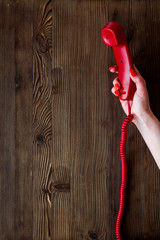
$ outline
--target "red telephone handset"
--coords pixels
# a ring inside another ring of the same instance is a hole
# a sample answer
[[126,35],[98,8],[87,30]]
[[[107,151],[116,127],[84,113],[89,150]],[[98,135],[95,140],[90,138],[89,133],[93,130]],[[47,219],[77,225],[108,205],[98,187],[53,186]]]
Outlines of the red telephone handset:
[[133,115],[131,113],[131,108],[129,102],[129,100],[133,100],[133,98],[136,88],[135,83],[130,79],[130,75],[129,72],[130,68],[133,68],[133,65],[131,56],[127,41],[123,29],[119,23],[115,22],[110,22],[106,24],[106,26],[102,29],[101,33],[104,43],[109,46],[112,46],[118,68],[118,78],[121,84],[120,94],[119,98],[122,100],[127,100],[128,102],[128,110],[129,114],[125,119],[122,124],[121,129],[120,152],[121,162],[121,180],[120,197],[120,201],[118,214],[116,222],[116,239],[118,240],[122,240],[121,231],[121,224],[124,210],[125,202],[125,193],[127,181],[127,163],[125,147],[127,138],[127,128],[129,124],[132,120],[133,119]]
[[109,46],[112,46],[116,61],[118,68],[118,78],[121,84],[120,94],[119,98],[122,100],[133,100],[133,98],[136,88],[135,83],[130,79],[130,75],[129,72],[130,68],[133,68],[133,65],[131,56],[126,37],[124,31],[122,27],[119,23],[115,22],[108,22],[102,30],[101,33],[104,43]]

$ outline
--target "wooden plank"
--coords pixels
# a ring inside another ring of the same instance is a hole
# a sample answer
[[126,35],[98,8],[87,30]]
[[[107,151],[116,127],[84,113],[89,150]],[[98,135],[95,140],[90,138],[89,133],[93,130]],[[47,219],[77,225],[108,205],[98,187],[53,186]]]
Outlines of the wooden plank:
[[[1,196],[0,207],[1,211],[0,218],[0,239],[31,239],[32,235],[32,168],[32,84],[32,41],[31,30],[32,12],[27,11],[28,7],[26,1],[20,2],[16,1],[16,5],[12,0],[11,2],[1,1],[1,23],[0,27],[1,31],[1,70],[1,89],[0,87],[2,117],[1,118],[1,152],[1,171],[0,175],[1,181]],[[31,2],[27,1],[31,7]]]
[[[150,1],[84,0],[79,1],[67,0],[27,0],[7,1],[1,0],[0,5],[0,28],[1,36],[0,45],[1,49],[0,56],[1,61],[0,76],[0,104],[1,108],[0,141],[0,240],[44,240],[115,239],[115,226],[119,203],[120,175],[121,167],[119,153],[120,126],[125,116],[118,100],[111,93],[112,81],[116,75],[109,73],[107,69],[115,63],[112,49],[104,45],[100,32],[105,23],[111,21],[118,21],[124,28],[135,64],[146,79],[150,97],[151,105],[156,116],[160,119],[159,97],[159,71],[157,67],[160,49],[159,44],[160,5],[158,0]],[[123,239],[160,239],[160,200],[160,173],[150,153],[135,126],[131,124],[129,128],[127,149],[128,175],[127,198],[122,228]]]
[[[125,239],[159,239],[160,230],[158,219],[160,215],[156,213],[160,207],[159,200],[160,191],[157,187],[159,184],[160,179],[159,171],[151,154],[142,138],[134,125],[130,126],[127,154],[128,152],[128,175],[127,198],[125,211],[122,228],[122,232]],[[149,93],[152,92],[153,96],[156,92],[157,84],[152,85],[150,79],[157,78],[152,69],[151,58],[150,56],[154,55],[157,51],[157,39],[150,36],[156,36],[158,30],[158,25],[154,23],[154,28],[150,26],[152,25],[154,19],[159,19],[159,12],[158,10],[160,6],[157,1],[122,1],[117,4],[117,1],[110,1],[109,8],[109,21],[116,21],[122,24],[126,33],[133,58],[133,61],[147,82],[147,86],[149,87]],[[116,197],[114,208],[117,213],[119,197]],[[157,106],[155,104],[158,100],[151,98],[151,106]],[[116,181],[112,183],[116,186]],[[120,114],[119,108],[117,111]],[[156,66],[155,60],[153,61]],[[152,73],[152,75],[148,73]]]
[[[69,55],[68,34],[69,29],[66,29],[69,27],[68,23],[71,19],[71,11],[70,7],[73,4],[68,1],[52,1],[54,22],[53,29],[53,36],[52,40],[53,48],[52,59],[53,57],[52,66],[52,79],[53,85],[52,108],[52,134],[53,138],[52,147],[52,153],[53,157],[52,162],[53,169],[52,180],[52,203],[51,213],[52,217],[51,224],[51,235],[52,239],[63,239],[65,240],[74,239],[75,231],[73,227],[71,230],[71,188],[72,184],[71,177],[71,125],[70,121],[71,113],[70,105],[71,105],[70,89],[71,91],[70,82],[70,77],[68,74],[68,69],[69,59]],[[58,188],[55,186],[59,186]]]
[[10,63],[14,63],[15,55],[14,43],[15,38],[14,17],[15,19],[14,4],[9,4],[4,1],[0,1],[0,12],[1,10],[0,21],[0,60],[1,64],[0,71],[0,107],[1,111],[0,130],[0,187],[0,239],[4,240],[9,238],[10,240],[14,238],[14,214],[15,192],[15,144],[14,140],[15,128],[15,85],[14,81],[15,71],[15,65]]
[[[65,239],[69,237],[75,239],[101,238],[110,239],[115,238],[115,225],[119,204],[120,174],[119,142],[120,136],[120,126],[125,116],[117,100],[109,93],[112,86],[111,80],[114,75],[106,72],[107,67],[115,63],[113,52],[104,45],[100,36],[100,31],[106,22],[111,21],[118,21],[123,25],[132,51],[134,63],[138,66],[142,73],[146,73],[144,67],[146,63],[145,52],[145,31],[146,11],[151,15],[150,8],[145,8],[147,2],[143,1],[139,4],[136,0],[133,4],[128,1],[82,1],[54,1],[53,8],[53,13],[55,17],[55,34],[53,31],[53,43],[55,51],[53,54],[54,61],[52,65],[56,72],[53,77],[60,86],[56,91],[54,113],[52,118],[54,131],[53,132],[53,152],[57,154],[57,163],[52,163],[58,167],[62,161],[67,167],[66,156],[61,148],[68,149],[66,154],[69,156],[71,169],[70,187],[71,197],[71,225],[70,235],[67,234],[68,231],[61,231],[62,222],[67,229],[69,228],[66,222],[69,217],[67,210],[67,199],[65,203],[62,196],[58,202],[57,195],[54,194],[56,201],[55,211],[57,205],[61,210],[61,212],[66,214],[62,221],[61,217],[53,228],[54,236]],[[132,124],[129,129],[127,154],[128,158],[128,168],[129,174],[127,194],[128,196],[122,231],[124,238],[131,239],[151,238],[153,239],[159,235],[158,224],[153,233],[150,228],[149,223],[152,213],[147,211],[149,204],[147,197],[149,193],[148,184],[146,184],[145,179],[150,180],[148,162],[150,161],[156,167],[153,159],[140,135],[134,125]],[[68,174],[63,169],[61,164],[60,169],[56,175],[56,179],[60,179],[65,175],[67,185]],[[67,136],[71,138],[71,142],[67,141]],[[157,201],[155,196],[155,205],[157,206]],[[137,3],[140,7],[137,12]],[[159,194],[158,189],[156,193],[158,198]],[[140,227],[145,218],[145,223]],[[151,174],[153,180],[155,175]],[[63,198],[68,199],[65,194]],[[56,222],[56,214],[54,218]]]
[[32,228],[33,224],[32,215],[33,208],[32,197],[32,156],[33,138],[32,134],[33,130],[32,125],[32,115],[33,117],[32,108],[33,97],[32,90],[32,81],[33,77],[32,72],[33,65],[32,58],[32,49],[33,27],[33,23],[32,19],[33,13],[33,0],[25,0],[21,1],[15,1],[15,18],[14,22],[15,26],[15,37],[14,41],[15,47],[15,58],[12,62],[10,59],[10,63],[14,65],[15,62],[15,146],[16,150],[15,155],[16,159],[15,164],[15,231],[15,239],[18,240],[22,239],[26,240],[28,239],[32,239]]
[[52,85],[51,78],[51,69],[52,57],[51,53],[52,49],[52,14],[51,1],[47,0],[38,1],[35,0],[34,2],[33,17],[34,15],[33,22],[33,79],[33,132],[34,136],[33,149],[33,216],[33,239],[39,240],[44,239],[51,239],[50,226],[51,199],[49,187],[50,183],[50,176],[52,172],[51,163],[52,158],[51,153],[52,143],[51,145],[52,136],[51,119],[52,115],[51,108]]
[[[147,85],[148,90],[150,99],[151,107],[154,113],[160,121],[160,104],[159,106],[160,100],[159,92],[160,86],[159,77],[159,69],[160,49],[159,44],[160,34],[159,30],[160,24],[160,4],[158,0],[154,1],[147,1],[146,8],[146,33],[145,31],[146,37],[146,69],[145,69]],[[144,163],[146,172],[144,177],[145,187],[144,191],[145,191],[146,210],[145,215],[146,220],[145,225],[148,226],[147,230],[143,233],[150,239],[160,239],[160,200],[159,202],[160,194],[160,172],[157,166],[148,149],[146,149],[146,160]]]
[[[106,160],[109,153],[107,136],[110,135],[104,127],[110,123],[106,120],[107,112],[105,111],[108,97],[105,96],[108,82],[103,80],[106,75],[102,69],[106,69],[107,63],[102,61],[102,64],[98,64],[97,60],[101,55],[103,59],[105,54],[101,46],[102,42],[100,31],[105,21],[105,16],[99,17],[100,12],[104,4],[100,1],[62,1],[53,1],[53,14],[55,19],[53,35],[53,44],[54,48],[53,55],[54,60],[52,64],[54,71],[53,81],[57,82],[58,88],[57,93],[53,98],[53,116],[52,120],[53,126],[53,149],[54,169],[57,169],[54,178],[57,182],[70,183],[70,194],[65,192],[54,194],[54,203],[53,207],[54,217],[52,233],[54,239],[72,239],[105,239],[107,232],[107,205],[102,204],[107,201],[106,176]],[[58,206],[61,217],[57,217],[58,211],[56,211]]]

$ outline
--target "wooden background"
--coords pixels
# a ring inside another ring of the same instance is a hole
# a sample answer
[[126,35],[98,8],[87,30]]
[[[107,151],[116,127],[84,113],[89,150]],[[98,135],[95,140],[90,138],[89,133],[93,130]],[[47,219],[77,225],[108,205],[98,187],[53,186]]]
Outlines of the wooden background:
[[[117,98],[111,94],[112,82],[116,75],[109,72],[108,68],[115,63],[112,49],[104,45],[100,32],[106,23],[110,21],[118,21],[123,27],[129,43],[134,63],[146,80],[152,109],[155,115],[160,119],[160,66],[160,2],[156,0],[50,0],[0,0],[0,107],[1,111],[0,126],[0,240],[84,240],[89,239],[108,240],[115,239],[115,224],[119,205],[120,173],[121,168],[119,153],[120,127],[125,115]],[[135,126],[131,124],[129,128],[127,151],[128,161],[128,181],[126,205],[122,228],[123,239],[132,240],[160,240],[160,171]]]

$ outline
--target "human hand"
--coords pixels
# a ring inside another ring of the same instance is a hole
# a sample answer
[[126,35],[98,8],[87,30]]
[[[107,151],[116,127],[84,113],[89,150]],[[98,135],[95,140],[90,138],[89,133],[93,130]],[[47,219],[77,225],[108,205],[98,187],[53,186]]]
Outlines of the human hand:
[[[134,118],[132,121],[133,122],[136,124],[138,120],[138,122],[144,117],[148,114],[150,114],[152,113],[149,102],[149,98],[146,86],[146,83],[144,79],[139,72],[137,68],[133,64],[134,69],[131,70],[130,75],[131,78],[136,85],[136,90],[133,99],[133,101],[130,101],[131,110],[131,114],[133,114]],[[121,86],[119,81],[117,76],[117,78],[114,79],[113,82],[114,87],[111,89],[112,93],[116,96],[120,95],[119,94],[118,90],[119,90]],[[119,99],[121,103],[123,109],[126,114],[128,115],[128,101],[126,100],[121,100]],[[116,64],[114,67],[110,67],[109,69],[111,72],[115,72],[118,73],[118,67]]]

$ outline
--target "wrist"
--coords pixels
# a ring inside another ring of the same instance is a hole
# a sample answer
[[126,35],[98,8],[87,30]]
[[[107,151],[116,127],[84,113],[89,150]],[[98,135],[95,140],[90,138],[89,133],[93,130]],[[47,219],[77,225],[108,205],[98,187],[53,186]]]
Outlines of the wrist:
[[152,111],[151,112],[151,108],[149,111],[143,112],[144,113],[139,115],[133,114],[134,116],[134,118],[132,122],[134,123],[139,130],[144,127],[147,128],[145,127],[149,127],[151,120],[153,120],[155,117]]

